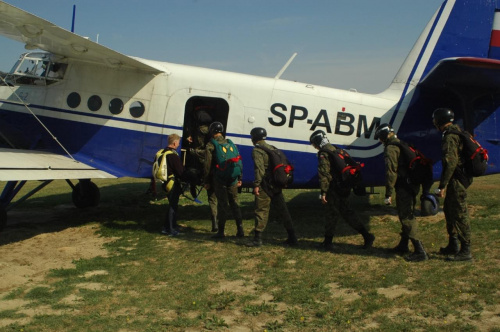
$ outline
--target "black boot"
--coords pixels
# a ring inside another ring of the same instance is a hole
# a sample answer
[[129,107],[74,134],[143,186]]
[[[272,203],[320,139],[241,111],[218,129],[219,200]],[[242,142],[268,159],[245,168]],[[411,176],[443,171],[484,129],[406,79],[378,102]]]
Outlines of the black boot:
[[403,233],[400,233],[401,238],[399,244],[395,247],[391,249],[392,252],[396,254],[405,254],[410,252],[408,244],[409,240],[409,236]]
[[244,237],[244,232],[242,224],[242,220],[240,219],[241,220],[236,220],[237,231],[236,236],[239,237]]
[[247,243],[246,244],[247,247],[258,247],[262,246],[261,232],[256,230],[255,231],[254,237],[251,241]]
[[405,258],[406,261],[411,262],[416,262],[423,261],[428,259],[428,257],[424,249],[421,241],[417,240],[411,239],[411,241],[414,247],[414,252],[409,255]]
[[448,245],[445,247],[441,247],[439,251],[439,254],[446,255],[456,255],[458,254],[460,249],[459,246],[459,242],[457,236],[450,236]]
[[211,232],[218,232],[218,224],[217,220],[215,216],[212,216],[212,228]]
[[454,256],[447,257],[446,260],[449,261],[468,261],[472,260],[472,258],[470,250],[470,243],[466,243],[461,241],[461,248],[459,252]]
[[371,248],[375,239],[375,236],[367,231],[368,230],[364,229],[360,232],[363,237],[364,241],[363,249],[367,249]]
[[298,244],[298,241],[296,236],[295,233],[294,229],[287,229],[288,237],[283,243],[284,245],[288,245],[293,246]]
[[218,226],[218,230],[216,234],[212,236],[212,238],[217,239],[224,239],[225,237],[224,231],[225,229],[225,222],[223,222],[219,221]]
[[325,234],[324,241],[320,244],[319,248],[325,251],[334,251],[335,249],[335,247],[333,243],[333,236],[326,236]]

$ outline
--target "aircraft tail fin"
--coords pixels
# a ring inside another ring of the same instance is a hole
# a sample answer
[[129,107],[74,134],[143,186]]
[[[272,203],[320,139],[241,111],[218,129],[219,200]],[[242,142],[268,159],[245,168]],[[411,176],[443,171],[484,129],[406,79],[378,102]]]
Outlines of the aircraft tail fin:
[[392,91],[400,94],[403,90],[403,96],[421,81],[439,61],[446,58],[459,57],[489,58],[500,59],[500,13],[496,13],[497,1],[491,0],[446,0],[435,13],[420,36],[395,77],[387,92]]
[[500,9],[497,8],[496,12],[495,12],[492,31],[491,35],[489,53],[489,58],[496,59],[500,60]]

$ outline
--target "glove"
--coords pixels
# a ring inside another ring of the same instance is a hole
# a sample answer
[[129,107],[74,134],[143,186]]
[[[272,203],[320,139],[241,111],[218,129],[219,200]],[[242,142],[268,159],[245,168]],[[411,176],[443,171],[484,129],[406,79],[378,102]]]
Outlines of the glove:
[[390,197],[386,198],[384,200],[385,205],[391,205],[392,203],[392,198]]

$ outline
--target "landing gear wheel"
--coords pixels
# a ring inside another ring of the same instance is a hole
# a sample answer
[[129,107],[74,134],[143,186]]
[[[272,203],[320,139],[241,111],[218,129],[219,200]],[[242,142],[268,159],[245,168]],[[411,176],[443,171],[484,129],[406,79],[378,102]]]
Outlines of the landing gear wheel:
[[74,188],[72,194],[72,199],[75,206],[79,208],[84,208],[98,206],[100,198],[100,193],[99,189],[96,184],[90,181],[80,181]]
[[6,208],[0,207],[0,232],[1,232],[6,224],[7,220],[7,213],[5,209]]

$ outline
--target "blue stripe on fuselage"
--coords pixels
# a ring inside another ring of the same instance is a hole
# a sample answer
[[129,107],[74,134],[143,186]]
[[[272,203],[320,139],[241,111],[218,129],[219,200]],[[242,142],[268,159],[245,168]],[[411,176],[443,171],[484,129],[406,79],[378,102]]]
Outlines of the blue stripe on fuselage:
[[[112,120],[120,122],[131,123],[150,126],[155,127],[182,130],[182,127],[162,124],[157,123],[138,120],[121,118],[115,116],[105,115],[94,113],[83,112],[57,108],[40,105],[32,104],[27,104],[31,108],[52,111],[52,112],[59,113],[75,115],[91,118],[95,118],[108,120]],[[7,101],[0,101],[5,104],[20,106],[20,104]]]
[[[163,146],[165,137],[163,135],[105,126],[49,117],[39,116],[40,120],[44,123],[71,154],[78,160],[119,177],[135,177],[146,178],[151,176],[151,165],[157,150]],[[18,145],[24,142],[31,144],[37,142],[35,149],[42,149],[62,154],[62,150],[51,137],[30,114],[1,110],[2,121],[0,125],[0,130],[8,136],[14,139],[21,134],[23,140],[13,141]],[[318,188],[317,169],[317,154],[284,150],[289,159],[295,167],[294,177],[295,181],[292,187],[303,188]],[[248,135],[234,135],[230,133],[228,136],[235,136],[248,139],[250,145],[238,145],[243,159],[244,167],[243,179],[246,186],[251,186],[254,176],[253,163],[251,155],[253,147]],[[380,180],[378,168],[383,167],[383,161],[377,157],[362,161],[370,167],[370,173],[364,177],[370,184]],[[277,141],[292,141],[294,140],[271,139]],[[29,148],[27,145],[18,148]],[[94,113],[88,116],[96,116]]]

